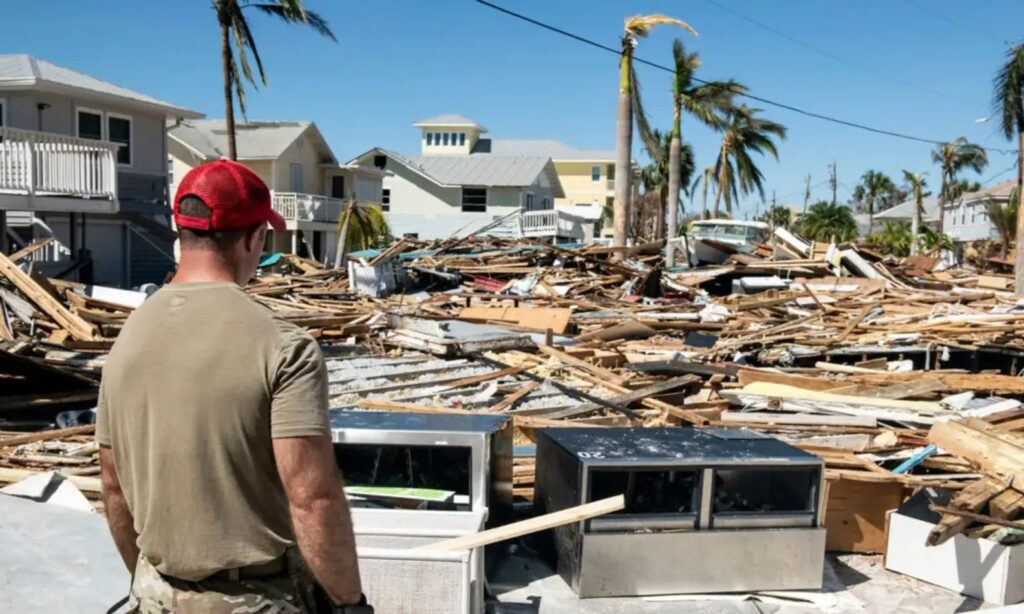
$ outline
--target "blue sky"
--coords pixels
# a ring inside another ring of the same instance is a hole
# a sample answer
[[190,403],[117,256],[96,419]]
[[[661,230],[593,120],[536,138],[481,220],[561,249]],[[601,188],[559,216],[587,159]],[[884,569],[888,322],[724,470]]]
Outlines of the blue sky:
[[[316,122],[341,161],[376,145],[413,153],[418,145],[414,121],[437,113],[462,113],[484,124],[496,138],[554,138],[582,148],[613,148],[617,74],[616,57],[497,13],[470,0],[395,1],[306,0],[328,20],[338,38],[338,44],[254,13],[250,19],[269,75],[269,86],[248,94],[248,116],[253,119],[309,119]],[[1013,0],[785,0],[594,1],[496,0],[496,3],[615,47],[626,15],[660,12],[684,19],[699,31],[698,37],[665,27],[640,43],[637,56],[670,65],[672,39],[678,37],[703,57],[702,78],[737,78],[758,95],[836,117],[937,140],[965,136],[988,147],[1009,148],[993,123],[975,123],[990,112],[991,79],[1024,19],[1024,2]],[[0,53],[28,53],[217,117],[223,117],[217,27],[209,2],[202,0],[163,2],[128,0],[0,0],[4,25]],[[898,178],[902,169],[927,172],[930,185],[940,181],[926,145],[866,133],[766,106],[765,115],[788,126],[790,135],[780,147],[780,161],[762,160],[769,201],[774,188],[779,202],[802,202],[804,176],[812,174],[813,198],[828,198],[827,164],[837,161],[840,200],[845,200],[863,172],[872,167]],[[640,66],[639,77],[653,126],[670,126],[670,74]],[[699,169],[713,163],[718,136],[690,120],[684,123],[684,137],[694,144]],[[995,181],[1012,178],[1013,156],[992,153],[983,181],[1005,170]],[[771,33],[714,5],[737,11],[818,51]],[[758,197],[744,198],[744,210],[753,211]]]

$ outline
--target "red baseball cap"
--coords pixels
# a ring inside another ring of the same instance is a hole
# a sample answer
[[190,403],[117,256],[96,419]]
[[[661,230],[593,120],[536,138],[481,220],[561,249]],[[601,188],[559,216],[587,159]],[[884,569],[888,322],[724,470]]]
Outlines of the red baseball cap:
[[[276,232],[285,232],[285,219],[272,208],[270,191],[257,174],[242,164],[228,160],[220,160],[195,167],[187,173],[180,183],[175,196],[173,210],[174,220],[178,226],[198,230],[240,230],[259,222],[268,222]],[[180,201],[187,196],[199,197],[212,211],[211,218],[201,218],[180,214]]]

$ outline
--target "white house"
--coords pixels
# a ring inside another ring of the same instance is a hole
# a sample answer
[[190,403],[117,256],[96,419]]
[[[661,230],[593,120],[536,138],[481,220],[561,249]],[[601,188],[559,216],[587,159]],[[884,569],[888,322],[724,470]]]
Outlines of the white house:
[[187,118],[202,118],[201,114],[28,55],[0,55],[0,247],[17,248],[44,237],[56,237],[56,241],[29,257],[52,274],[69,272],[88,282],[124,286],[161,281],[173,267],[172,245],[174,237],[168,207],[166,121]]
[[[443,238],[495,225],[488,233],[510,236],[543,236],[582,240],[592,234],[593,223],[555,207],[555,201],[565,196],[552,155],[552,141],[499,141],[484,137],[488,130],[478,123],[460,115],[440,115],[413,124],[420,129],[420,155],[408,156],[381,148],[374,148],[353,159],[349,164],[384,170],[382,204],[394,236],[410,235],[423,239]],[[607,180],[601,180],[602,190]]]
[[[288,229],[283,235],[269,234],[267,250],[294,253],[323,262],[333,257],[337,234],[337,221],[350,201],[380,205],[382,198],[382,179],[386,173],[379,169],[354,165],[339,165],[333,152],[315,124],[309,121],[245,121],[236,123],[237,160],[252,169],[271,188],[273,206],[285,218]],[[195,166],[227,156],[228,152],[226,124],[223,120],[185,120],[170,126],[168,147],[172,193],[183,176]]]
[[965,194],[955,201],[945,206],[944,232],[956,243],[963,243],[973,241],[995,239],[999,237],[998,232],[992,224],[986,212],[986,203],[992,201],[1005,205],[1009,198],[1011,192],[1016,185],[1016,180],[1010,180],[979,191]]

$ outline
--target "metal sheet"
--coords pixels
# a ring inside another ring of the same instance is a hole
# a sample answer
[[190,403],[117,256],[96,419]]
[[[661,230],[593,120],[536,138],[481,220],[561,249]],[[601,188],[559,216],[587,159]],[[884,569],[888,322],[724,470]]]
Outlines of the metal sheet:
[[571,583],[581,597],[656,595],[661,594],[817,589],[821,587],[824,562],[825,529],[752,529],[739,531],[702,531],[682,533],[614,534],[589,534],[584,537],[578,577]]

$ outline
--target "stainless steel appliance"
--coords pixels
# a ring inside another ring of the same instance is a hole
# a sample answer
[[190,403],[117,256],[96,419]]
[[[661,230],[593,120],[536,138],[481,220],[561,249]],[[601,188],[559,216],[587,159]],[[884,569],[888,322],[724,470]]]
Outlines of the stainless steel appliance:
[[580,597],[649,595],[679,593],[809,589],[821,587],[824,559],[825,530],[822,526],[823,486],[823,460],[763,434],[743,429],[556,428],[540,431],[537,443],[536,505],[539,513],[551,512],[622,493],[627,502],[624,511],[553,529],[558,572]]
[[331,411],[331,426],[336,456],[350,490],[350,499],[364,590],[378,610],[391,613],[456,612],[468,614],[483,612],[486,553],[480,548],[462,552],[442,552],[415,549],[443,539],[473,533],[509,521],[512,513],[512,426],[509,417],[497,415],[422,414],[360,411]]

